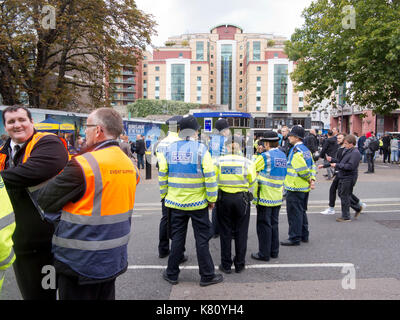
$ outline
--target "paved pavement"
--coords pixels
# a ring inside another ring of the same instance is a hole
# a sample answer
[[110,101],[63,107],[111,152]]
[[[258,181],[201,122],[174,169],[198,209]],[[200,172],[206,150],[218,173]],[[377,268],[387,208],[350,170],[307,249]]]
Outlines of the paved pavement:
[[[324,169],[318,172],[316,189],[311,192],[308,212],[310,233],[310,242],[297,247],[281,247],[278,259],[263,263],[251,259],[250,254],[257,251],[258,241],[255,229],[256,213],[254,206],[251,211],[247,254],[246,258],[247,268],[243,273],[224,275],[224,283],[204,288],[198,286],[199,278],[193,233],[191,227],[188,228],[186,248],[189,260],[182,266],[178,285],[172,286],[160,277],[168,259],[159,259],[157,254],[158,236],[158,227],[160,216],[160,202],[157,181],[157,171],[153,170],[152,180],[145,180],[145,175],[142,169],[142,181],[137,191],[131,238],[129,246],[129,269],[117,279],[117,300],[209,300],[254,299],[269,300],[304,299],[308,300],[321,299],[331,300],[366,299],[400,299],[399,251],[400,245],[400,165],[384,164],[378,158],[376,164],[376,173],[369,175],[363,173],[366,169],[366,164],[360,165],[358,182],[354,191],[368,206],[359,219],[348,223],[337,223],[334,219],[340,215],[340,199],[336,201],[336,215],[327,216],[318,213],[327,207],[330,182],[323,177]],[[21,300],[12,270],[7,271],[1,299]],[[279,231],[281,240],[286,239],[288,228],[285,205],[281,208]],[[215,266],[219,265],[220,261],[219,239],[210,239],[210,248]]]

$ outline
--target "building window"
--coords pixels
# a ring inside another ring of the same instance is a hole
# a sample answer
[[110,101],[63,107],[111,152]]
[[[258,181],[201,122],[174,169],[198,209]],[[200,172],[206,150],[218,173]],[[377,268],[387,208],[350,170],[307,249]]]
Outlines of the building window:
[[197,71],[201,71],[201,66],[197,66]]
[[211,71],[210,74],[213,75],[213,71]]
[[261,111],[261,107],[259,106],[257,106],[256,109],[256,111]]
[[155,91],[159,91],[159,86],[156,86],[155,89]]
[[155,79],[155,81],[159,81],[159,76],[156,76]]
[[213,79],[210,79],[210,83],[213,83],[214,82]]
[[214,67],[214,64],[212,63],[209,65],[212,67]]
[[181,51],[179,54],[179,57],[183,57],[183,53]]
[[198,75],[197,80],[197,81],[201,81],[202,80],[200,75],[199,77]]
[[145,86],[143,89],[143,92],[147,92],[147,88]]
[[241,75],[244,73],[241,71],[238,73]]
[[184,101],[185,91],[185,65],[183,64],[172,64],[171,67],[171,100],[178,101]]
[[243,55],[240,55],[240,59],[243,59]]
[[303,102],[303,97],[299,97],[299,102]]
[[288,94],[287,94],[288,72],[287,74],[288,69],[288,65],[284,64],[275,64],[274,67],[274,111],[287,111],[287,98]]
[[221,44],[221,70],[220,68],[221,75],[221,97],[220,95],[221,100],[221,104],[228,105],[228,109],[231,110],[232,108],[232,70],[233,46],[230,44]]
[[274,53],[274,58],[278,58],[279,54],[278,53]]
[[213,95],[210,95],[210,99],[213,99]]
[[147,66],[147,64],[144,64],[143,67],[146,68]]
[[257,87],[257,90],[258,92],[261,91],[261,87]]
[[196,41],[196,60],[201,61],[205,60],[204,59],[204,42],[202,41]]
[[201,96],[197,96],[197,101],[201,102],[199,101],[201,101]]
[[242,104],[239,104],[239,108],[242,108]]
[[261,101],[261,97],[256,97],[256,101]]
[[159,71],[160,69],[159,65],[158,67],[157,65],[155,68],[155,71]]
[[143,80],[143,84],[146,84],[147,82],[147,80]]
[[261,66],[257,66],[257,71],[261,71]]
[[240,67],[244,66],[243,65],[243,63],[240,63]]
[[239,91],[242,91],[242,87],[241,88],[240,86]]
[[213,87],[210,87],[210,91],[213,91]]
[[143,75],[146,76],[147,74],[147,72],[143,72]]
[[212,56],[214,55],[209,56],[211,57],[211,59],[215,58]]
[[259,41],[253,41],[253,61],[260,61],[260,53],[261,42]]
[[242,100],[242,95],[241,96],[240,94],[239,99]]
[[[257,128],[265,128],[265,118],[254,118],[254,127]],[[261,110],[256,110],[259,111]]]
[[197,89],[197,91],[201,91],[201,86],[198,86]]
[[259,75],[257,78],[257,81],[261,81],[261,77]]
[[239,83],[242,83],[244,81],[241,79],[240,78]]

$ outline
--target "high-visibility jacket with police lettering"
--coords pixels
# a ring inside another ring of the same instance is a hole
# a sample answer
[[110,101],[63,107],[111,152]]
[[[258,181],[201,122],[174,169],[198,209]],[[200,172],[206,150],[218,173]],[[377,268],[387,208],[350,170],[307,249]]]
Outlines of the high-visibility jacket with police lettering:
[[[182,140],[176,132],[172,132],[170,131],[167,136],[162,140],[161,140],[156,149],[156,155],[158,163],[160,163],[160,161],[162,161],[160,156],[161,154],[165,154],[165,152],[170,144],[176,141]],[[161,197],[162,199],[165,197],[166,193],[161,193]],[[165,189],[166,187],[166,185],[162,185],[164,186],[160,186],[160,189]]]
[[256,180],[256,176],[255,165],[248,159],[240,155],[235,154],[231,155],[228,154],[217,159],[215,165],[217,178],[218,188],[225,192],[230,193],[247,192],[249,188],[253,186]]
[[191,140],[182,140],[171,143],[167,148],[164,154],[160,154],[159,169],[159,181],[161,197],[165,196],[165,206],[167,207],[190,211],[202,209],[208,206],[208,202],[216,202],[217,196],[217,185],[215,172],[211,156],[205,145],[197,141]]
[[15,228],[15,219],[13,209],[3,181],[0,175],[0,291],[1,293],[2,284],[4,279],[4,275],[7,268],[11,266],[15,259],[13,248],[12,236],[14,232]]
[[225,155],[227,151],[226,150],[225,144],[226,138],[225,136],[216,134],[212,134],[211,136],[210,134],[210,139],[208,149],[213,159],[217,157],[219,157]]
[[279,148],[274,148],[264,152],[258,156],[255,163],[256,169],[258,173],[256,185],[253,192],[254,198],[253,203],[257,205],[261,205],[270,207],[282,205],[283,195],[283,185],[287,172],[287,162],[286,155]]
[[86,189],[82,198],[75,203],[69,202],[63,207],[61,217],[52,240],[55,259],[67,264],[71,269],[80,274],[89,278],[104,279],[114,276],[124,270],[127,266],[127,245],[129,240],[131,225],[131,217],[133,210],[135,198],[136,185],[139,181],[140,177],[137,169],[123,151],[117,146],[113,145],[108,147],[83,154],[74,158],[81,167],[86,181]]
[[303,143],[299,143],[290,149],[288,160],[288,164],[287,175],[285,179],[284,184],[285,189],[289,191],[302,192],[308,192],[311,190],[309,180],[316,180],[316,167],[311,153],[307,147]]

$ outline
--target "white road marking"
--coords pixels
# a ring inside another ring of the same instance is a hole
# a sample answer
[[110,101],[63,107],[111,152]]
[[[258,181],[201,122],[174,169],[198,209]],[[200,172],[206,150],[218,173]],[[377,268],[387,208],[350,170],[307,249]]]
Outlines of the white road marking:
[[[354,267],[354,264],[350,263],[306,263],[304,264],[264,264],[246,265],[246,269],[259,269],[282,268],[313,268],[318,267],[316,268],[333,267],[337,268],[350,267]],[[153,269],[158,270],[163,270],[168,266],[160,265],[129,265],[127,269],[134,270],[151,270]],[[200,268],[197,266],[187,266],[181,265],[178,267],[182,270],[197,270]],[[215,270],[219,270],[217,266],[215,266]]]

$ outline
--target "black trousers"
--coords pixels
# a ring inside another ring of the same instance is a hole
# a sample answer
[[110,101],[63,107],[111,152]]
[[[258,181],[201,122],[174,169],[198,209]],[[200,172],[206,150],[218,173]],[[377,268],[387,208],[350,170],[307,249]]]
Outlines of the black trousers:
[[217,210],[216,205],[212,210],[212,215],[211,219],[212,223],[212,227],[211,230],[212,236],[218,236],[220,234],[220,230],[217,217]]
[[169,278],[173,280],[177,280],[180,272],[179,265],[181,261],[184,250],[189,219],[191,219],[196,245],[196,250],[199,269],[199,273],[201,277],[201,281],[209,281],[214,277],[215,273],[214,264],[209,249],[209,241],[211,237],[211,224],[209,218],[208,207],[199,210],[187,211],[176,209],[171,209],[171,249],[166,272]]
[[371,153],[366,153],[366,155],[368,166],[368,172],[372,172],[373,174],[374,170],[374,156],[375,152]]
[[[217,217],[220,233],[221,257],[221,263],[224,269],[231,269],[232,263],[234,263],[236,269],[242,269],[245,265],[245,259],[247,248],[247,243],[250,214],[250,204],[243,192],[237,193],[228,193],[221,191],[221,197],[217,203]],[[232,238],[235,242],[235,257],[233,262],[231,255]]]
[[289,227],[289,241],[298,243],[302,240],[308,240],[309,235],[308,226],[308,219],[306,214],[309,194],[309,192],[301,192],[287,191],[286,201],[287,207],[287,215]]
[[390,148],[382,148],[383,150],[383,162],[385,163],[387,159],[388,163],[390,163],[390,155],[391,153]]
[[329,190],[329,207],[335,208],[336,195],[338,188],[339,183],[339,179],[336,174],[333,180]]
[[90,284],[79,284],[77,278],[70,277],[63,274],[58,274],[59,300],[115,300],[115,278],[111,280],[105,282]]
[[353,193],[353,189],[356,183],[357,179],[358,178],[346,178],[344,179],[340,179],[339,182],[339,197],[341,198],[341,202],[342,218],[345,219],[350,219],[350,210],[349,212],[350,206],[354,211],[359,211],[360,209],[359,200]]
[[260,205],[257,205],[257,221],[256,225],[259,247],[258,253],[261,257],[269,259],[271,256],[276,257],[279,253],[279,229],[278,227],[280,206],[269,207]]
[[161,203],[162,205],[162,215],[159,226],[159,241],[158,250],[160,255],[168,254],[170,250],[169,249],[168,225],[167,207],[166,209],[165,205],[165,199],[162,199]]
[[48,272],[42,273],[43,267],[47,265],[53,265],[53,256],[50,250],[43,250],[21,254],[17,253],[15,262],[13,263],[13,267],[19,289],[24,300],[56,300],[56,289],[47,289],[43,288],[42,283],[43,278],[47,276]]

